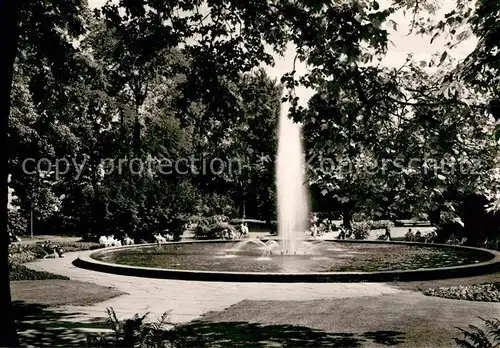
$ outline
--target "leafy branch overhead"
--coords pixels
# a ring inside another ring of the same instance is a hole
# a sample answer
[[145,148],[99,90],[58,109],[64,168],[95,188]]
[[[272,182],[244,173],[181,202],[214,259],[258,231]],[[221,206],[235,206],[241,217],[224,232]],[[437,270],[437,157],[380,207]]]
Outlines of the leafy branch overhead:
[[[419,215],[436,211],[453,221],[462,198],[475,193],[493,200],[492,210],[500,206],[497,166],[498,114],[498,5],[494,2],[456,0],[456,5],[441,21],[426,20],[440,10],[433,1],[396,0],[389,5],[371,1],[332,2],[328,1],[190,1],[170,2],[122,0],[92,11],[82,2],[23,2],[19,52],[16,62],[12,97],[10,182],[24,215],[33,209],[38,220],[51,225],[50,219],[59,220],[66,228],[93,231],[122,228],[143,233],[170,226],[177,229],[192,213],[242,215],[243,211],[268,220],[274,217],[274,170],[272,162],[256,165],[258,155],[273,158],[276,148],[276,125],[282,97],[291,103],[290,118],[302,122],[308,155],[312,159],[309,176],[315,198],[329,209],[360,211],[387,218],[401,214]],[[402,31],[394,16],[404,10],[411,19],[411,32],[427,35],[432,43],[446,35],[449,45],[428,61],[419,62],[410,57],[401,67],[391,68],[381,64],[390,46],[390,30]],[[162,160],[192,157],[198,158],[198,164],[184,162],[181,169],[189,174],[133,175],[127,166],[122,174],[114,169],[120,159]],[[86,164],[80,174],[74,165],[60,178],[53,172],[25,175],[20,165],[27,156],[36,158],[71,158]],[[275,53],[282,54],[293,45],[297,54],[289,71],[284,71],[279,83],[258,68],[274,64]],[[195,174],[203,159],[241,158],[241,171]],[[452,171],[436,173],[423,163],[431,157],[474,166],[475,174]],[[452,48],[471,37],[479,39],[475,50],[462,62],[455,62]],[[309,87],[315,94],[306,106],[299,106],[296,88]],[[304,74],[297,74],[299,61],[308,66]],[[377,170],[359,170],[376,164]],[[358,170],[333,170],[350,166]]]

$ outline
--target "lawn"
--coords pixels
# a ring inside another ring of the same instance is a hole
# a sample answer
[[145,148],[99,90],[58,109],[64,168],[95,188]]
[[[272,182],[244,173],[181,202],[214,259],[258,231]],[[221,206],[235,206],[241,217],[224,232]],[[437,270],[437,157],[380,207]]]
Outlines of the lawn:
[[42,305],[53,306],[73,305],[74,306],[85,306],[108,300],[115,297],[126,294],[111,287],[106,287],[90,283],[69,280],[55,279],[47,279],[45,280],[37,280],[15,281],[11,282],[12,301],[22,301],[26,303],[34,303]]
[[[56,306],[67,305],[88,305],[107,300],[120,295],[125,294],[110,287],[104,287],[94,284],[75,281],[70,280],[68,277],[48,272],[33,270],[23,265],[24,262],[33,261],[40,253],[41,246],[35,245],[25,245],[19,246],[13,246],[9,249],[11,290],[13,301],[20,301],[42,305]],[[67,251],[89,250],[100,248],[99,244],[93,243],[85,243],[63,238],[58,243]]]
[[480,324],[479,316],[489,318],[499,316],[500,305],[488,303],[451,300],[425,296],[414,291],[400,294],[371,297],[305,301],[243,301],[221,312],[208,313],[200,320],[186,325],[185,329],[202,335],[211,347],[274,347],[281,346],[304,347],[381,347],[386,346],[409,347],[455,347],[453,337],[461,337],[456,327],[464,327],[470,324]]
[[70,280],[66,277],[50,273],[31,270],[19,264],[12,276],[26,280],[11,281],[10,285],[13,304],[13,316],[16,320],[18,332],[22,346],[42,347],[71,346],[78,347],[85,346],[87,333],[105,330],[109,330],[109,326],[103,318],[96,318],[90,321],[87,318],[80,320],[80,313],[61,310],[59,308],[65,306],[88,306],[126,294],[113,288],[84,282]]
[[[80,314],[58,309],[65,306],[88,306],[126,294],[117,289],[79,281],[70,280],[68,277],[48,272],[37,271],[26,267],[22,263],[34,260],[40,253],[40,246],[34,245],[36,243],[26,241],[23,245],[13,246],[10,250],[10,283],[13,306],[13,315],[17,323],[21,346],[51,347],[58,346],[86,346],[86,333],[110,328],[102,318],[97,318],[91,322],[79,320]],[[67,238],[61,238],[56,241],[67,251],[88,250],[100,247],[94,243],[83,243]]]
[[63,311],[58,308],[50,307],[46,305],[21,301],[13,301],[13,316],[17,325],[17,331],[20,339],[21,347],[87,347],[86,336],[88,332],[101,332],[109,330],[109,326],[104,318],[95,318],[80,320],[80,313],[71,310]]
[[203,318],[183,326],[181,330],[201,336],[210,347],[316,347],[320,346],[349,347],[382,347],[386,346],[407,347],[455,347],[454,338],[460,338],[461,334],[456,327],[466,328],[469,324],[483,326],[479,318],[497,318],[500,313],[500,304],[448,299],[426,296],[419,292],[429,288],[479,284],[487,282],[493,283],[500,281],[500,273],[487,275],[473,277],[427,281],[391,283],[403,290],[408,290],[403,293],[371,297],[305,301],[243,301],[223,311],[207,313]]
[[30,281],[45,280],[54,279],[65,280],[69,280],[69,278],[65,276],[60,275],[42,271],[37,271],[29,268],[23,265],[15,264],[10,265],[9,277],[11,282],[16,281]]

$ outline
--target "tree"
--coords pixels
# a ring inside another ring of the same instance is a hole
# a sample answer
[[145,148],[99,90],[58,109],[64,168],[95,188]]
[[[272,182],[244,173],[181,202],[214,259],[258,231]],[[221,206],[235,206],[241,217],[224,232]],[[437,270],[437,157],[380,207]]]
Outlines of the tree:
[[[1,152],[1,158],[2,168],[6,168],[8,164],[8,138],[10,102],[10,95],[12,83],[13,69],[14,62],[17,50],[17,30],[16,25],[18,17],[18,3],[10,1],[2,1],[0,7],[0,20],[2,32],[2,46],[5,52],[1,55],[0,62],[1,69],[0,80],[3,88],[0,101],[2,125],[0,125],[1,133],[0,140],[5,145]],[[0,235],[0,270],[1,274],[0,283],[0,288],[3,294],[0,298],[0,309],[4,313],[12,313],[12,308],[10,287],[8,254],[9,236],[7,232],[8,204],[8,171],[3,169],[1,181],[2,181],[0,222],[1,226]],[[11,347],[19,347],[19,343],[12,315],[4,315],[0,322],[0,346]]]
[[[477,135],[481,133],[479,141],[467,142],[471,139],[465,136],[460,142],[467,148],[475,148],[476,160],[480,160],[482,165],[477,168],[478,175],[463,176],[459,185],[455,184],[451,191],[458,189],[459,195],[453,194],[454,200],[462,206],[461,215],[468,221],[464,220],[466,233],[474,242],[482,238],[494,227],[490,226],[481,231],[478,227],[478,221],[492,219],[485,212],[475,209],[473,215],[470,209],[475,205],[470,202],[479,202],[478,197],[483,196],[489,203],[488,211],[498,211],[499,178],[497,171],[497,147],[493,144],[492,133],[497,141],[500,135],[494,121],[498,120],[499,81],[498,42],[496,38],[499,32],[498,19],[499,5],[495,2],[482,1],[470,2],[457,0],[455,5],[438,21],[426,20],[425,12],[437,10],[426,1],[415,3],[398,0],[396,5],[403,5],[412,10],[414,20],[411,27],[419,33],[429,35],[431,42],[446,33],[448,41],[440,55],[440,65],[451,61],[452,49],[462,42],[471,38],[477,39],[478,43],[472,52],[461,62],[455,63],[438,81],[449,92],[455,96],[454,104],[468,105],[472,107],[471,119],[472,127],[468,127],[466,134],[476,133],[472,139],[476,139]],[[459,119],[468,114],[459,113]],[[490,143],[485,147],[485,142]]]
[[[7,147],[2,153],[3,168],[8,168],[9,163],[8,146],[10,102],[14,65],[18,51],[18,45],[23,49],[25,43],[29,42],[33,49],[38,58],[45,58],[52,63],[53,68],[61,77],[65,75],[67,65],[66,56],[68,47],[65,35],[61,35],[61,31],[53,30],[56,28],[61,29],[71,36],[81,34],[82,30],[79,13],[82,3],[74,2],[65,2],[47,3],[43,1],[23,2],[1,1],[2,44],[4,49],[1,60],[1,80],[3,85],[0,103],[2,110],[2,141]],[[2,226],[0,246],[1,250],[0,263],[2,274],[1,285],[3,294],[0,298],[0,309],[5,313],[12,313],[12,308],[10,294],[8,256],[8,250],[9,240],[7,232],[7,216],[8,186],[7,182],[8,172],[5,170],[3,177],[1,225]],[[0,346],[19,346],[17,335],[13,324],[12,316],[6,314],[0,323]]]
[[11,97],[12,105],[9,122],[10,131],[9,162],[9,172],[11,179],[9,186],[17,193],[13,203],[20,207],[20,214],[27,218],[33,212],[36,219],[43,220],[51,216],[57,201],[53,191],[53,180],[47,174],[48,167],[46,161],[42,169],[36,163],[42,163],[41,159],[51,158],[54,154],[54,147],[50,140],[50,134],[47,134],[45,127],[39,125],[44,123],[33,101],[28,82],[28,77],[21,74],[19,66],[16,66]]
[[232,157],[239,160],[238,167],[234,164],[233,173],[227,173],[231,177],[226,178],[234,193],[233,199],[239,205],[241,215],[245,204],[245,215],[271,221],[275,215],[275,185],[274,160],[277,149],[277,130],[279,115],[281,111],[281,100],[283,89],[277,82],[270,77],[261,69],[254,72],[243,75],[238,85],[238,94],[242,101],[241,116],[228,132],[229,143],[219,150],[221,154],[232,155]]
[[[438,210],[444,219],[453,220],[458,218],[456,212],[459,204],[466,196],[483,192],[488,185],[488,175],[494,167],[496,148],[490,136],[494,125],[486,107],[484,91],[453,78],[456,70],[444,53],[431,62],[414,62],[410,57],[405,65],[397,69],[390,69],[370,62],[384,52],[387,35],[378,25],[403,2],[398,2],[396,6],[380,13],[367,14],[373,25],[363,28],[358,17],[348,22],[360,32],[372,30],[368,47],[363,48],[354,41],[347,48],[340,47],[331,52],[336,43],[323,40],[326,47],[312,45],[306,40],[297,40],[300,55],[310,67],[308,74],[297,81],[291,74],[283,77],[291,92],[289,99],[294,103],[293,88],[299,83],[315,89],[317,93],[305,109],[295,105],[292,114],[295,119],[304,123],[304,130],[311,156],[316,156],[317,160],[311,174],[312,182],[324,194],[337,199],[339,205],[344,208],[344,222],[347,226],[353,212],[364,211],[375,217],[395,217],[395,213],[403,211],[416,215]],[[457,167],[463,163],[480,163],[474,170],[480,173],[461,173]],[[457,169],[451,173],[440,172],[441,159]],[[431,75],[422,68],[428,66],[442,67]],[[361,10],[359,16],[370,11],[369,6]]]

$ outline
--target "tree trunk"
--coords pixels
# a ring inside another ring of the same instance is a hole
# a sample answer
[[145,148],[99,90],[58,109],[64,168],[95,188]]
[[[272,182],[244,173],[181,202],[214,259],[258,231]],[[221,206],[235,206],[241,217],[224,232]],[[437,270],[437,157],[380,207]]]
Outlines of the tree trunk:
[[493,215],[487,213],[484,207],[488,202],[485,197],[478,195],[469,195],[465,197],[463,204],[463,214],[462,219],[464,224],[465,236],[468,238],[467,243],[473,246],[479,246],[479,243],[483,242],[488,235],[487,231],[495,229],[495,225]]
[[139,115],[140,114],[136,113],[134,124],[134,142],[135,154],[136,158],[140,158],[141,156],[141,126],[140,122]]
[[1,181],[0,224],[0,312],[3,313],[0,317],[0,347],[19,347],[19,342],[14,321],[13,309],[11,299],[9,275],[8,252],[8,247],[10,242],[7,229],[8,203],[8,180],[9,143],[8,145],[9,135],[8,130],[10,106],[10,97],[12,85],[13,71],[13,67],[17,51],[17,29],[18,1],[2,0],[0,3],[0,28],[2,41],[0,47],[2,47],[2,53],[0,56],[1,67],[0,82],[2,86],[1,90],[0,105],[1,120],[0,129],[3,148],[0,152],[1,154],[1,160],[2,174],[0,180]]
[[352,218],[352,214],[350,209],[348,208],[344,208],[343,211],[343,225],[345,228],[350,230],[352,226],[351,227]]
[[91,160],[91,167],[92,175],[91,173],[92,194],[93,192],[92,201],[91,215],[90,228],[90,233],[95,235],[95,234],[99,233],[98,222],[98,216],[101,215],[101,211],[99,208],[99,203],[97,198],[98,194],[97,193],[98,189],[97,180],[97,169],[96,161],[93,157]]

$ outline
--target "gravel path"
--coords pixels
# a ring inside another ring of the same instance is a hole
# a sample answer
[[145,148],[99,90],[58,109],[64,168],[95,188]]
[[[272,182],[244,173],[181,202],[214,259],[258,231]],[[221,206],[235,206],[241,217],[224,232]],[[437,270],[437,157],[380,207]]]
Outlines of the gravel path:
[[197,318],[209,311],[220,311],[243,300],[310,300],[360,297],[399,293],[404,291],[382,283],[332,283],[318,284],[296,283],[291,284],[273,283],[241,283],[207,282],[140,278],[103,273],[81,269],[72,265],[72,261],[79,256],[90,255],[90,251],[67,253],[64,259],[45,259],[26,264],[30,268],[68,276],[73,280],[89,282],[104,286],[110,286],[128,294],[88,307],[63,307],[58,310],[77,310],[88,317],[104,316],[107,307],[113,307],[119,316],[128,317],[138,313],[151,312],[152,316],[159,315],[166,311],[171,311],[171,321],[178,323],[187,322]]

